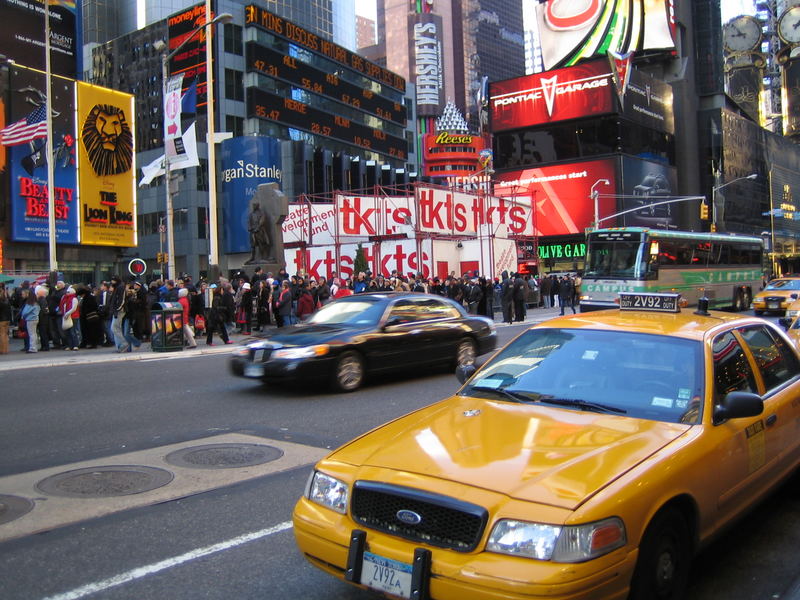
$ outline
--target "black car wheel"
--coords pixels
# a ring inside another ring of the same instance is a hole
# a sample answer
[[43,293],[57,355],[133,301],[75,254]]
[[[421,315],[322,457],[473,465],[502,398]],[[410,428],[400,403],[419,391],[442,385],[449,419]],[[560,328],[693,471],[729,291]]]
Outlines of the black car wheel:
[[641,542],[639,556],[632,580],[629,600],[676,600],[683,598],[690,570],[691,547],[689,530],[685,518],[677,509],[668,508],[658,513],[648,527]]
[[464,338],[459,342],[456,353],[455,363],[455,367],[474,365],[477,353],[476,350],[476,343],[470,338]]
[[363,382],[364,378],[364,361],[360,354],[354,351],[347,351],[340,356],[334,371],[333,386],[336,390],[343,392],[352,392],[359,388]]

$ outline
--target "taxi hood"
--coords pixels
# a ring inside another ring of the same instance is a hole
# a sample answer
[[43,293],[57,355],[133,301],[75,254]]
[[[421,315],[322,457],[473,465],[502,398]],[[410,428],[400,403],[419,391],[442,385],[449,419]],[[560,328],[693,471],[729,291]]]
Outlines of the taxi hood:
[[612,415],[576,411],[543,405],[526,405],[466,397],[452,398],[407,415],[357,439],[335,452],[330,458],[357,466],[368,466],[428,476],[500,492],[514,498],[574,510],[588,498],[687,431],[690,426]]

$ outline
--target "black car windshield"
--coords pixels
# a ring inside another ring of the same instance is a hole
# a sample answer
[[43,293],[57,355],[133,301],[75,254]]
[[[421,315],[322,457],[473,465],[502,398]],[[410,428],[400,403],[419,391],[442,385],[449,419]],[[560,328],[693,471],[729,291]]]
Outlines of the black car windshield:
[[482,368],[462,391],[461,395],[487,397],[510,401],[521,401],[533,404],[554,405],[571,410],[591,410],[592,406],[631,417],[692,424],[698,423],[702,417],[703,379],[702,345],[698,342],[674,337],[629,332],[576,329],[541,328],[529,330],[517,338]]
[[779,279],[770,282],[766,287],[765,290],[800,290],[800,279]]
[[306,322],[314,324],[376,325],[386,309],[386,300],[381,298],[368,296],[356,296],[349,298],[341,299],[326,305],[315,312]]

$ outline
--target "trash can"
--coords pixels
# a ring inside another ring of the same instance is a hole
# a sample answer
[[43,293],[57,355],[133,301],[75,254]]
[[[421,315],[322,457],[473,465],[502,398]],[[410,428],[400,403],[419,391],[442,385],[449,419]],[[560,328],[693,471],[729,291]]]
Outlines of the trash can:
[[154,352],[182,351],[184,346],[183,321],[183,306],[178,302],[157,302],[151,306],[151,347]]

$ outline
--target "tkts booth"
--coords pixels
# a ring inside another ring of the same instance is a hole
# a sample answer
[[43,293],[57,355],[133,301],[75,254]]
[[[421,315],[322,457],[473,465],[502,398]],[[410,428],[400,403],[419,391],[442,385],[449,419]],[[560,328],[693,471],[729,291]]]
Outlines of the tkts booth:
[[315,277],[352,277],[354,258],[360,244],[372,274],[390,275],[394,270],[403,275],[421,273],[426,277],[445,277],[449,274],[477,273],[487,277],[499,276],[503,270],[516,271],[516,236],[533,234],[533,217],[530,202],[524,198],[512,199],[476,193],[457,192],[446,188],[419,184],[412,195],[337,195],[333,203],[291,203],[289,214],[282,226],[287,268],[290,273],[303,269]]
[[[653,206],[657,201],[676,196],[677,176],[674,161],[674,120],[672,110],[672,90],[669,85],[633,69],[628,58],[595,59],[575,66],[498,82],[490,84],[490,123],[494,139],[495,195],[515,202],[534,203],[531,236],[526,233],[518,241],[518,254],[524,269],[542,272],[576,270],[583,267],[585,230],[597,221],[601,227],[633,225],[674,228],[680,224],[673,204]],[[618,217],[611,216],[639,206],[640,210]]]

